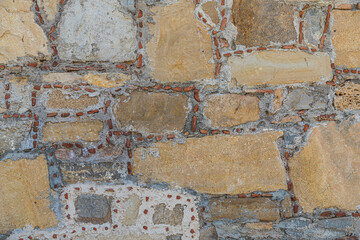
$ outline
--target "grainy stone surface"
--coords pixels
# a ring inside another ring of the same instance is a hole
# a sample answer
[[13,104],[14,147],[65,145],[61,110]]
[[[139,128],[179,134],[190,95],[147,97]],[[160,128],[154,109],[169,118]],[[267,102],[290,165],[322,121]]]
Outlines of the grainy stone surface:
[[30,9],[33,3],[31,0],[17,1],[9,0],[2,0],[0,3],[0,63],[5,63],[16,60],[17,58],[26,56],[27,55],[37,57],[40,53],[47,57],[49,54],[47,46],[47,39],[41,27],[36,24],[34,20],[34,15]]
[[180,204],[176,204],[174,208],[172,209],[168,209],[164,203],[163,203],[156,206],[154,212],[152,219],[154,224],[166,224],[174,226],[179,225],[181,225],[184,215],[183,210],[183,206]]
[[336,96],[334,100],[334,105],[336,109],[342,110],[346,109],[350,110],[352,109],[356,110],[360,110],[360,84],[349,81],[347,82],[346,82],[340,86],[339,87],[336,92]]
[[55,0],[41,0],[37,1],[38,6],[43,9],[49,21],[53,21],[55,18],[58,8],[59,1]]
[[211,38],[206,29],[195,17],[193,12],[195,7],[193,2],[189,0],[181,0],[170,5],[152,7],[151,10],[155,15],[153,16],[155,23],[154,25],[149,25],[150,31],[154,35],[147,44],[147,51],[151,68],[151,76],[155,79],[165,82],[184,82],[192,80],[210,78],[214,77],[214,64],[208,62],[212,59],[212,45]]
[[71,122],[65,122],[55,123],[49,122],[45,123],[43,130],[43,141],[46,142],[73,141],[82,140],[92,142],[100,140],[99,136],[99,132],[103,129],[103,123],[99,120],[81,120],[83,121]]
[[107,222],[111,222],[111,200],[104,196],[93,194],[83,194],[78,197],[75,204],[76,206],[77,217],[77,221],[89,223],[99,224]]
[[136,33],[136,28],[131,15],[117,0],[106,0],[102,1],[92,0],[70,0],[66,5],[62,14],[59,26],[59,43],[58,47],[59,57],[64,60],[77,61],[105,61],[118,62],[131,61],[136,59],[136,50],[137,46]]
[[82,95],[77,98],[76,98],[72,96],[63,94],[60,90],[56,90],[49,94],[49,98],[47,103],[47,107],[50,108],[55,108],[74,109],[78,109],[82,110],[85,109],[90,106],[95,105],[99,101],[97,97],[90,97],[87,95]]
[[324,32],[325,23],[327,15],[327,7],[324,7],[320,8],[311,8],[306,11],[305,10],[303,28],[304,37],[304,41],[308,44],[313,47],[318,47],[319,44]]
[[131,75],[121,74],[122,73],[112,74],[94,74],[88,73],[90,74],[84,75],[84,80],[90,84],[96,86],[106,88],[111,88],[124,86],[126,82],[130,80],[131,79]]
[[[3,154],[8,151],[13,151],[16,149],[20,149],[25,138],[25,137],[29,135],[31,129],[32,121],[30,120],[17,121],[13,121],[3,120],[2,122],[1,120],[0,131],[0,154]],[[9,136],[11,136],[11,141],[9,140]]]
[[188,138],[185,144],[157,143],[155,147],[150,149],[140,148],[136,149],[134,157],[134,171],[144,181],[152,179],[175,184],[184,187],[188,187],[203,193],[222,194],[232,194],[247,193],[258,190],[265,191],[269,191],[281,189],[286,189],[286,179],[284,166],[282,164],[276,144],[275,140],[282,136],[282,132],[271,132],[254,135],[234,136],[209,136],[201,138]]
[[10,111],[14,112],[23,113],[24,113],[30,110],[31,106],[31,86],[29,86],[27,77],[14,77],[9,81],[11,84],[12,95],[10,99],[9,98],[10,106]]
[[290,161],[290,176],[293,182],[296,196],[299,200],[302,207],[305,212],[311,212],[318,207],[322,208],[335,207],[342,209],[354,210],[360,205],[359,196],[360,189],[359,188],[360,175],[358,171],[360,162],[360,146],[358,141],[360,132],[360,123],[353,123],[349,120],[340,123],[330,122],[325,126],[321,126],[314,128],[307,143],[301,151],[294,156]]
[[203,4],[202,3],[202,8],[206,15],[207,14],[209,16],[213,23],[217,25],[219,22],[219,15],[216,9],[217,9],[217,2],[215,1],[209,1]]
[[34,159],[22,159],[14,161],[10,159],[4,161],[0,161],[0,233],[4,233],[9,230],[23,227],[28,224],[33,227],[38,227],[42,229],[50,227],[55,227],[57,224],[56,214],[50,209],[50,202],[48,198],[50,193],[47,164],[43,154]]
[[124,225],[129,226],[135,225],[136,221],[136,220],[138,217],[139,212],[139,208],[141,204],[141,200],[140,200],[139,196],[135,195],[131,195],[130,197],[125,200],[124,205],[125,203],[125,210],[126,208],[122,222]]
[[171,95],[164,93],[153,93],[135,92],[130,95],[130,99],[124,96],[118,98],[113,110],[117,121],[122,128],[132,125],[135,130],[153,133],[165,133],[171,131],[181,131],[184,126],[187,114],[187,99],[185,96],[177,94]]
[[260,116],[259,100],[258,97],[251,96],[247,96],[236,94],[226,94],[222,95],[213,95],[208,98],[206,102],[207,106],[204,110],[205,114],[211,121],[213,127],[230,127],[242,124],[248,122],[253,122],[259,120]]
[[231,76],[236,80],[239,85],[246,85],[277,84],[290,84],[306,82],[323,82],[331,79],[332,73],[330,63],[330,58],[328,55],[321,53],[315,55],[303,52],[277,51],[260,51],[243,58],[235,56],[229,58],[228,62],[231,68]]
[[82,80],[82,76],[78,74],[74,73],[48,73],[42,75],[42,79],[44,82],[53,83],[70,83],[79,82]]
[[294,14],[295,12],[293,6],[275,1],[261,0],[234,0],[232,11],[232,22],[237,28],[238,32],[236,42],[237,44],[244,45],[248,47],[257,46],[265,46],[271,43],[286,43],[293,40],[294,42],[297,38],[296,31],[294,25]]

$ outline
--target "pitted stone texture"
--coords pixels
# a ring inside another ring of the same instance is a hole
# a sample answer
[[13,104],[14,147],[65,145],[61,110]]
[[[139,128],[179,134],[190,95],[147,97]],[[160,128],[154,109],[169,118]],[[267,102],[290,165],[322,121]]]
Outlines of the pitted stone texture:
[[33,0],[12,1],[14,0],[2,0],[0,3],[0,63],[6,63],[15,60],[19,57],[23,57],[28,55],[37,57],[40,52],[44,56],[50,55],[47,48],[47,39],[41,27],[36,24],[34,20],[34,14],[30,9],[33,4]]
[[59,56],[62,60],[77,61],[107,61],[116,62],[133,61],[136,57],[137,42],[136,37],[136,28],[131,15],[117,0],[105,0],[101,1],[93,0],[69,0],[64,9],[59,25],[58,50]]
[[172,226],[181,225],[184,214],[184,207],[180,204],[176,204],[174,208],[172,209],[167,209],[166,205],[164,203],[158,204],[160,205],[155,206],[155,208],[153,216],[153,223],[156,224],[167,224]]
[[107,222],[111,222],[111,199],[104,196],[93,194],[84,194],[77,197],[75,204],[78,217],[76,220],[80,222],[90,223],[97,224],[101,224]]
[[259,51],[243,58],[236,56],[229,57],[228,64],[230,65],[232,78],[236,80],[239,85],[250,85],[273,84],[289,84],[307,82],[327,81],[331,79],[332,73],[330,57],[324,53],[320,53],[315,55],[299,51],[295,52],[289,51]]
[[351,68],[360,66],[360,43],[358,40],[360,36],[360,29],[356,27],[355,28],[353,23],[356,23],[360,21],[360,11],[349,11],[335,10],[331,12],[333,13],[334,21],[332,31],[332,43],[333,43],[336,56],[335,61],[335,65],[340,66]]
[[50,227],[55,227],[57,224],[56,215],[50,210],[50,202],[48,198],[50,191],[48,171],[46,160],[42,154],[35,159],[24,159],[13,161],[9,159],[5,161],[0,161],[0,234],[13,229],[21,228],[28,225],[42,229]]
[[46,106],[47,108],[51,108],[58,109],[56,108],[71,109],[75,109],[82,110],[87,108],[98,103],[98,101],[99,101],[97,97],[91,97],[85,94],[78,97],[77,98],[73,96],[63,94],[60,90],[56,90],[52,92],[51,92],[48,97],[48,101]]
[[257,46],[264,46],[269,45],[272,43],[280,43],[284,44],[297,39],[296,31],[294,25],[294,16],[295,12],[293,6],[275,1],[263,0],[234,0],[232,11],[232,22],[237,27],[238,33],[236,41],[237,44],[244,45],[248,47]]
[[49,122],[45,123],[43,130],[43,142],[48,142],[75,141],[82,140],[90,142],[100,141],[99,133],[103,128],[103,123],[99,120],[82,120],[75,122],[63,122],[55,123]]
[[223,219],[231,219],[235,220],[239,218],[247,218],[256,219],[262,221],[274,221],[280,218],[279,209],[279,204],[267,198],[227,198],[225,199],[214,199],[210,200],[209,204],[210,210],[209,208],[210,219],[208,220],[213,221]]
[[217,9],[217,2],[215,1],[209,1],[203,4],[202,3],[202,8],[206,15],[207,14],[209,16],[213,23],[217,25],[219,22],[219,15]]
[[122,128],[131,126],[135,129],[139,131],[153,133],[163,133],[175,131],[181,131],[184,127],[187,114],[187,97],[179,94],[171,95],[164,93],[155,93],[135,92],[130,95],[130,100],[125,96],[118,97],[118,103],[114,105],[113,111],[116,119]]
[[346,109],[350,110],[352,109],[356,110],[360,110],[360,84],[349,81],[347,82],[346,82],[338,88],[336,92],[336,96],[334,100],[334,105],[336,109],[342,110]]
[[38,0],[37,3],[41,9],[42,8],[44,10],[48,20],[51,21],[53,21],[55,18],[57,12],[59,1],[55,0]]
[[154,35],[147,44],[147,51],[151,68],[151,77],[162,82],[184,82],[197,79],[212,78],[214,75],[214,64],[208,62],[213,58],[212,49],[212,42],[211,37],[207,31],[205,26],[196,19],[193,12],[195,8],[193,1],[189,0],[181,0],[170,5],[152,7],[151,11],[155,13],[153,17],[155,24],[149,26],[151,34]]
[[0,121],[0,155],[3,154],[8,151],[13,151],[17,149],[21,149],[23,144],[22,144],[25,139],[29,134],[31,129],[32,121],[33,120],[21,120],[15,121],[11,119],[6,120]]
[[219,194],[230,194],[249,193],[256,190],[265,191],[269,191],[281,189],[286,189],[286,176],[275,141],[282,135],[282,132],[271,132],[267,133],[261,133],[254,135],[232,136],[208,136],[201,138],[188,138],[184,144],[162,143],[157,143],[154,148],[137,148],[134,155],[134,173],[139,175],[142,181],[153,180],[165,181],[165,182],[183,187],[188,187],[202,193]]
[[336,207],[342,209],[355,210],[360,204],[360,175],[359,171],[360,165],[360,143],[359,139],[360,133],[360,123],[353,123],[350,119],[341,123],[330,122],[325,126],[317,127],[313,129],[308,142],[300,152],[295,154],[289,161],[290,171],[290,178],[294,185],[294,191],[296,196],[299,200],[300,204],[305,212],[312,212],[316,207],[323,208]]
[[206,100],[207,106],[204,110],[205,114],[211,121],[213,127],[230,127],[242,124],[248,122],[253,122],[259,120],[260,116],[259,99],[258,97],[251,96],[247,96],[236,94],[223,94],[221,95],[212,95]]

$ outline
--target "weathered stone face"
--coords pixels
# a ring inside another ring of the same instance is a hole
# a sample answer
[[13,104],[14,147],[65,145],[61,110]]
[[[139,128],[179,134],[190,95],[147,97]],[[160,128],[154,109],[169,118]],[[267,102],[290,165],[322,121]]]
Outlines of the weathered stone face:
[[[311,8],[306,11],[304,15],[303,31],[304,37],[304,41],[309,45],[314,47],[318,47],[319,44],[322,36],[323,36],[324,30],[327,14],[327,7],[324,7],[320,8]],[[330,38],[325,38],[325,40],[329,39]]]
[[78,197],[76,203],[77,221],[81,222],[97,224],[101,224],[107,222],[111,222],[111,200],[104,196],[93,194],[83,194]]
[[214,199],[210,200],[209,204],[210,208],[209,212],[210,216],[210,221],[213,221],[221,219],[231,219],[235,220],[239,218],[248,218],[257,219],[261,221],[274,221],[280,218],[279,207],[277,203],[272,201],[267,198],[229,198],[225,199]]
[[212,56],[212,45],[211,38],[206,29],[195,17],[193,13],[195,7],[193,2],[189,0],[181,0],[173,4],[165,6],[155,6],[150,9],[155,14],[153,17],[155,24],[149,26],[151,32],[154,36],[147,44],[147,52],[150,64],[152,70],[151,75],[154,79],[164,82],[184,82],[197,79],[212,78],[214,75],[214,64],[208,63]]
[[275,1],[261,0],[234,0],[232,11],[232,22],[237,27],[238,33],[236,41],[237,44],[244,45],[248,47],[257,46],[265,46],[271,43],[286,43],[290,41],[295,41],[297,37],[296,31],[294,25],[294,16],[295,12],[293,7],[289,5]]
[[125,200],[124,205],[125,203],[125,210],[126,208],[122,222],[124,225],[129,226],[135,225],[139,214],[139,208],[142,202],[141,201],[138,195],[132,195],[130,197]]
[[294,185],[295,194],[305,212],[311,212],[318,207],[323,208],[336,207],[342,209],[355,210],[360,204],[359,196],[360,188],[360,175],[359,171],[360,165],[360,144],[359,140],[360,132],[360,123],[353,123],[349,120],[338,124],[334,122],[327,123],[327,126],[320,126],[313,129],[307,144],[300,152],[290,159],[290,178]]
[[82,140],[92,142],[100,140],[99,136],[99,132],[103,129],[103,123],[98,120],[82,120],[84,121],[70,122],[66,122],[54,123],[48,122],[44,124],[43,131],[43,141],[46,142],[69,141],[73,141]]
[[110,74],[94,74],[88,73],[90,74],[84,75],[84,80],[90,84],[94,85],[95,86],[107,88],[112,88],[117,87],[124,86],[125,83],[131,79],[131,75],[121,74],[122,73]]
[[164,203],[161,203],[155,207],[154,214],[152,218],[154,224],[166,224],[174,226],[179,225],[181,225],[183,217],[184,217],[183,206],[180,204],[176,204],[174,208],[172,210],[168,209]]
[[182,131],[184,126],[187,113],[187,98],[182,95],[171,95],[164,93],[151,93],[135,92],[130,95],[129,101],[125,96],[118,98],[118,102],[114,107],[113,111],[116,118],[121,127],[126,127],[130,125],[139,131],[154,133],[165,133],[169,131]]
[[348,81],[341,85],[336,92],[336,96],[334,100],[334,107],[340,110],[349,109],[360,110],[360,84],[357,84],[353,82]]
[[90,106],[94,105],[98,103],[98,98],[96,97],[90,97],[87,95],[82,95],[77,98],[72,98],[72,96],[62,94],[62,92],[58,90],[56,90],[49,94],[49,98],[47,103],[47,107],[50,108],[54,108],[75,109],[81,109],[81,110],[85,109]]
[[282,164],[276,144],[275,140],[282,136],[282,132],[270,132],[255,135],[233,136],[209,136],[201,138],[188,138],[185,144],[157,143],[155,147],[147,149],[141,148],[136,149],[134,156],[134,173],[139,174],[142,181],[153,180],[165,181],[183,187],[188,187],[202,193],[221,194],[232,194],[247,193],[258,190],[265,191],[269,191],[281,189],[286,189],[286,178],[284,166]]
[[37,226],[42,229],[50,227],[55,227],[57,224],[56,215],[51,211],[49,197],[50,190],[47,164],[43,154],[35,159],[23,159],[15,161],[10,160],[0,161],[0,234],[2,234],[9,230],[21,228],[28,224],[33,227]]
[[23,113],[27,112],[31,107],[31,90],[30,92],[31,87],[28,83],[26,77],[15,77],[9,81],[11,85],[12,94],[9,100],[10,104],[10,106],[9,110],[14,112]]
[[230,65],[232,78],[236,80],[238,84],[243,85],[280,84],[290,84],[306,82],[314,82],[331,80],[332,74],[330,58],[328,55],[321,53],[315,55],[303,52],[279,51],[263,51],[261,52],[257,52],[243,58],[235,56],[229,58],[228,63]]
[[209,16],[213,23],[217,25],[219,22],[219,17],[218,13],[216,9],[217,9],[217,2],[215,1],[209,1],[203,4],[202,3],[202,8],[206,15],[207,14]]
[[32,121],[30,120],[18,121],[13,121],[11,119],[7,120],[1,121],[0,128],[0,154],[4,154],[7,151],[13,151],[17,149],[21,148],[22,142],[25,138],[25,137],[29,135],[31,128]]
[[70,83],[79,82],[82,80],[82,76],[78,74],[72,73],[50,73],[42,75],[42,79],[44,82],[53,83]]
[[213,95],[208,98],[206,102],[207,106],[204,110],[206,115],[211,121],[213,127],[230,127],[245,123],[259,120],[260,114],[259,101],[258,97],[240,95],[238,94],[227,94],[225,95]]
[[39,6],[39,7],[43,9],[46,15],[48,20],[50,21],[54,20],[56,15],[59,2],[60,1],[54,0],[40,0],[36,2]]
[[59,41],[58,50],[59,56],[62,60],[77,61],[107,61],[116,62],[133,61],[136,57],[137,40],[136,39],[136,28],[131,15],[117,0],[106,0],[102,1],[92,0],[69,0],[64,9],[59,26]]
[[335,10],[331,12],[333,13],[334,21],[332,31],[332,43],[333,43],[336,56],[335,61],[335,65],[340,66],[344,66],[350,68],[356,67],[360,66],[360,42],[358,41],[360,34],[360,29],[355,27],[354,27],[353,23],[360,21],[360,11],[347,11]]

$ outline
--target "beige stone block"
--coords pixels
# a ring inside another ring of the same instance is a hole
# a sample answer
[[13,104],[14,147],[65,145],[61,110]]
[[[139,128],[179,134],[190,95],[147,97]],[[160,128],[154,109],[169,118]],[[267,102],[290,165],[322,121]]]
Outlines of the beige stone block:
[[272,230],[273,228],[273,223],[271,222],[256,222],[252,223],[247,223],[245,224],[245,228],[249,230],[261,230],[259,231],[266,230]]
[[46,142],[74,141],[81,140],[91,142],[100,141],[99,133],[103,128],[103,123],[99,120],[82,120],[75,122],[63,122],[55,123],[49,122],[45,123],[43,130],[43,141]]
[[236,80],[238,85],[250,85],[277,84],[290,84],[306,82],[322,82],[330,80],[332,76],[332,73],[330,57],[324,53],[312,54],[299,51],[295,52],[291,51],[259,51],[245,57],[233,56],[229,58],[228,63],[230,65],[232,78]]
[[214,64],[208,62],[213,58],[212,49],[212,42],[211,37],[203,24],[195,18],[194,12],[195,6],[192,0],[181,0],[170,5],[165,5],[152,7],[151,10],[155,15],[153,17],[155,24],[149,24],[150,31],[153,36],[147,44],[146,50],[149,57],[150,66],[152,70],[151,75],[153,78],[162,82],[185,82],[197,79],[213,78],[214,74]]
[[334,105],[336,109],[342,110],[346,109],[350,110],[352,109],[356,110],[360,110],[360,85],[350,81],[348,81],[341,85],[337,90],[335,94],[336,96],[334,99]]
[[215,1],[210,1],[203,4],[202,3],[202,8],[205,13],[205,14],[209,16],[213,23],[217,25],[219,22],[219,15],[217,10],[217,2]]
[[68,83],[81,82],[82,80],[82,76],[78,74],[72,73],[50,73],[42,75],[42,79],[44,82],[53,83]]
[[299,201],[300,205],[305,212],[311,212],[316,208],[327,208],[334,207],[349,210],[356,210],[360,203],[360,143],[359,139],[360,133],[360,124],[348,120],[338,124],[334,122],[330,122],[325,126],[320,126],[313,129],[306,145],[290,159],[289,163],[290,169],[290,178],[294,185],[294,192]]
[[123,73],[111,74],[106,73],[104,74],[94,74],[88,73],[90,74],[84,75],[84,80],[90,84],[95,86],[107,88],[111,88],[124,86],[126,82],[130,80],[131,79],[131,75],[121,74]]
[[238,94],[223,94],[219,95],[211,95],[206,101],[207,106],[204,109],[205,114],[211,121],[213,127],[230,127],[242,124],[248,122],[253,122],[259,120],[260,116],[259,98],[254,96],[246,96]]
[[219,194],[230,194],[249,193],[256,190],[265,191],[271,191],[281,189],[287,189],[285,169],[281,160],[280,155],[275,142],[284,133],[278,131],[276,132],[261,133],[254,135],[232,136],[224,136],[218,135],[199,138],[188,138],[184,144],[164,143],[156,143],[155,147],[147,149],[143,148],[136,149],[134,156],[134,173],[139,175],[141,181],[153,180],[164,181],[168,183],[182,187],[188,187],[202,193]]
[[15,161],[9,159],[0,163],[0,233],[4,233],[9,230],[20,228],[28,225],[42,229],[50,227],[55,227],[57,224],[56,216],[50,208],[50,202],[48,198],[50,193],[47,164],[43,154],[33,160],[29,159],[23,159]]
[[99,100],[98,97],[91,97],[87,95],[82,95],[77,98],[73,97],[74,96],[62,94],[62,92],[58,90],[55,90],[49,94],[47,104],[47,108],[58,108],[71,109],[75,109],[82,110],[93,105],[97,104]]

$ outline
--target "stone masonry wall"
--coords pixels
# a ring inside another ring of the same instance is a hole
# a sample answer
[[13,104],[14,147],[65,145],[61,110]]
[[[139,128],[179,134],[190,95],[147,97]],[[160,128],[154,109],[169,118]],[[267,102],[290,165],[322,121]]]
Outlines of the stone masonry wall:
[[59,0],[0,0],[0,239],[44,239],[199,240],[270,239],[322,239],[357,240],[360,236],[360,39],[360,2],[353,0]]

